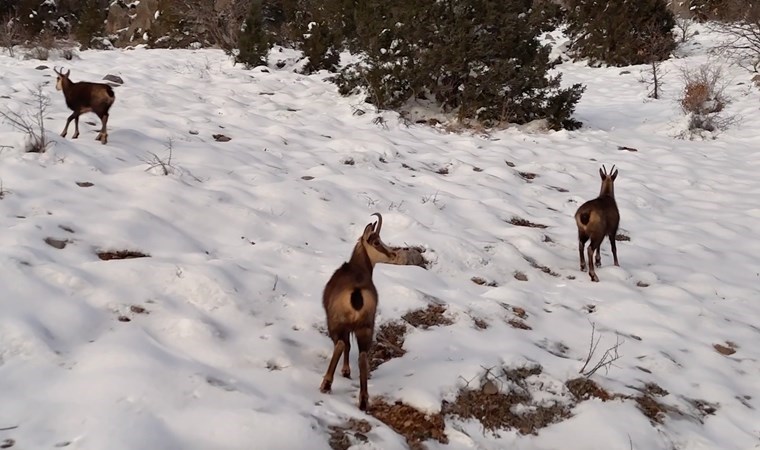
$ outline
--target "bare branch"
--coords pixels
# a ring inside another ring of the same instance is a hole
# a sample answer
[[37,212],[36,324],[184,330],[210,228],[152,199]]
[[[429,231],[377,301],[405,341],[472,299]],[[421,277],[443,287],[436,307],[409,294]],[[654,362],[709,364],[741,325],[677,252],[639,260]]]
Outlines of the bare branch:
[[590,369],[587,368],[594,358],[596,351],[601,340],[601,336],[595,340],[595,324],[592,322],[592,331],[588,354],[582,367],[579,371],[584,377],[589,378],[600,369],[604,368],[606,374],[615,361],[621,358],[619,351],[620,346],[625,342],[616,334],[616,341],[614,345],[606,350],[604,353]]
[[48,148],[51,142],[47,139],[44,120],[47,109],[50,104],[50,98],[43,92],[43,84],[39,83],[35,89],[30,89],[33,98],[31,102],[26,103],[27,108],[22,111],[15,111],[6,107],[5,110],[0,110],[0,117],[3,121],[8,123],[15,129],[24,133],[27,138],[27,146],[26,151],[31,152],[44,153]]

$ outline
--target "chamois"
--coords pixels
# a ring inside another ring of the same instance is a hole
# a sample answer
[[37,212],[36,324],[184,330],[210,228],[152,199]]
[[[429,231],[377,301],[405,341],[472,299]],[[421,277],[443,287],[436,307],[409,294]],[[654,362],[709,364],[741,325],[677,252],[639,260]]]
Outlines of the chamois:
[[369,398],[367,388],[369,366],[368,355],[373,339],[376,312],[378,301],[378,294],[372,279],[373,269],[376,263],[386,263],[397,258],[396,252],[381,241],[382,215],[374,212],[378,219],[377,223],[369,223],[356,243],[349,260],[336,270],[325,286],[323,293],[323,304],[326,314],[329,335],[334,343],[333,355],[320,387],[321,392],[326,393],[331,391],[334,374],[341,354],[344,356],[341,374],[350,379],[349,355],[350,351],[350,334],[355,334],[359,350],[360,392],[359,408],[366,411]]
[[69,77],[70,70],[65,72],[53,68],[57,75],[56,90],[63,91],[67,106],[74,112],[68,118],[61,136],[65,138],[71,120],[75,121],[75,132],[72,138],[76,139],[79,135],[79,129],[78,124],[80,115],[89,112],[93,112],[101,119],[102,127],[96,138],[104,145],[108,141],[107,124],[109,116],[109,110],[115,100],[114,90],[109,85],[102,83],[80,82],[72,82]]
[[616,248],[616,235],[620,219],[619,212],[614,195],[614,182],[618,174],[614,164],[609,175],[604,166],[599,171],[602,182],[599,197],[586,202],[580,206],[575,214],[575,218],[578,230],[580,266],[581,272],[586,270],[586,262],[584,256],[584,248],[586,241],[590,239],[588,250],[588,257],[589,261],[588,272],[593,283],[599,281],[594,268],[594,252],[596,252],[595,262],[597,267],[601,266],[600,246],[606,235],[610,242],[615,266],[619,266]]

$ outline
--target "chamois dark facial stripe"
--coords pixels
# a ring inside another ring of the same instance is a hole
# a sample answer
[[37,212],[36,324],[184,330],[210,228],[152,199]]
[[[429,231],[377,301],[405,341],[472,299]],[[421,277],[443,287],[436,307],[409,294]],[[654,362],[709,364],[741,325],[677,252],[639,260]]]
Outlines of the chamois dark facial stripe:
[[351,294],[351,304],[353,308],[357,311],[359,311],[362,309],[364,302],[362,294],[360,288],[359,290],[358,288],[353,290]]

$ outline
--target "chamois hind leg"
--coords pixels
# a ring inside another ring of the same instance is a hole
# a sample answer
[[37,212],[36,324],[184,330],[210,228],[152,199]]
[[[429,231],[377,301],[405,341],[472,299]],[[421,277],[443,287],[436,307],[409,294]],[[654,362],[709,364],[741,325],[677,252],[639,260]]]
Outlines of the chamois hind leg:
[[595,263],[596,267],[601,267],[601,242],[599,246],[596,250],[595,255]]
[[590,277],[593,282],[598,282],[599,280],[595,272],[594,263],[593,265],[594,257],[594,253],[598,251],[601,244],[602,239],[599,239],[592,237],[587,252],[588,252],[589,268],[588,272]]
[[331,391],[331,387],[337,365],[342,352],[343,352],[345,344],[341,339],[334,339],[335,345],[333,354],[328,367],[327,371],[324,376],[320,389],[321,392],[326,393]]
[[609,238],[615,266],[619,266],[619,264],[616,247],[616,232],[614,232],[609,235]]
[[78,113],[74,119],[75,128],[75,132],[73,136],[72,135],[72,139],[74,139],[78,138],[80,133],[79,130],[79,115]]
[[71,121],[75,119],[79,115],[75,112],[74,111],[67,119],[64,129],[61,134],[61,137],[66,137],[68,130],[69,125]]
[[579,234],[579,250],[580,266],[580,270],[585,272],[586,268],[586,263],[584,253],[584,248],[587,241],[588,240],[588,236],[584,234],[580,233]]
[[342,376],[350,379],[350,363],[349,359],[350,353],[350,332],[346,332],[342,335],[341,339],[345,344],[342,370],[341,371]]
[[100,142],[105,145],[107,142],[108,133],[107,132],[107,124],[109,116],[109,114],[105,113],[100,118],[102,123],[102,127],[101,130],[96,138],[96,140],[102,141]]
[[363,411],[367,409],[369,400],[368,391],[368,380],[369,368],[368,355],[372,342],[373,328],[367,327],[356,330],[355,334],[359,350],[360,393],[359,409]]

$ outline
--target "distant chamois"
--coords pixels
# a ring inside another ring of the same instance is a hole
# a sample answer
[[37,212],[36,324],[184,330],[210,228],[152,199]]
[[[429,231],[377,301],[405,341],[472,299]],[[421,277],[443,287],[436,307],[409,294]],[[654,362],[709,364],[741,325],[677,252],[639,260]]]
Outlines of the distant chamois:
[[377,262],[386,263],[397,259],[396,252],[381,241],[382,216],[378,213],[374,213],[378,218],[377,223],[368,224],[356,244],[349,260],[336,270],[326,285],[323,292],[323,304],[326,314],[329,335],[334,343],[334,350],[320,388],[322,392],[330,392],[334,375],[341,353],[344,355],[342,372],[343,377],[350,378],[349,354],[350,350],[350,337],[352,333],[356,336],[359,352],[360,389],[359,409],[367,410],[369,400],[367,386],[369,366],[368,355],[373,339],[376,311],[378,303],[378,294],[372,279],[373,269]]
[[584,249],[586,241],[590,239],[588,250],[589,265],[588,270],[591,280],[595,282],[599,281],[594,268],[594,252],[596,252],[595,262],[597,267],[601,266],[600,246],[606,235],[610,242],[615,266],[619,266],[616,248],[616,236],[620,219],[619,212],[614,195],[614,182],[618,174],[614,164],[609,175],[603,165],[599,171],[602,182],[599,197],[586,202],[580,206],[575,214],[575,218],[578,230],[580,266],[581,271],[586,271],[586,262],[584,256]]
[[65,72],[54,69],[57,75],[56,90],[63,91],[67,106],[74,112],[68,118],[61,136],[65,137],[71,120],[75,120],[75,132],[72,138],[76,139],[79,135],[79,129],[78,124],[80,115],[89,112],[95,113],[101,119],[102,127],[96,138],[104,145],[108,141],[107,124],[109,116],[109,111],[115,100],[114,90],[109,85],[102,83],[80,82],[72,82],[69,77],[70,70]]

